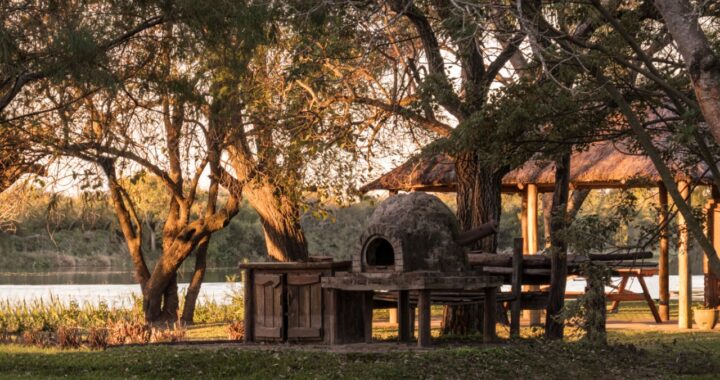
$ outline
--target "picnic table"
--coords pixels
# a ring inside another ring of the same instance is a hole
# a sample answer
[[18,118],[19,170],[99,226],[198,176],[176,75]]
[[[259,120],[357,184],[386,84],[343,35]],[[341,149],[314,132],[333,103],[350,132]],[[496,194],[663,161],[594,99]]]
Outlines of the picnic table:
[[[656,305],[649,292],[648,287],[645,281],[645,277],[650,277],[658,275],[659,271],[657,264],[647,263],[640,265],[636,264],[632,267],[616,267],[612,269],[613,275],[621,278],[619,285],[606,295],[607,300],[612,301],[610,312],[617,312],[621,301],[632,301],[645,300],[657,324],[662,322]],[[633,292],[627,289],[627,284],[631,278],[637,279],[642,289],[642,293]]]

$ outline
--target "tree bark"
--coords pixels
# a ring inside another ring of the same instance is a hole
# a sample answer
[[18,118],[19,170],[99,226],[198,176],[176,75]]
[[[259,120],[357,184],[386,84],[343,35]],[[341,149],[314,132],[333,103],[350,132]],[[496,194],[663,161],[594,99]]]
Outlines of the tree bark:
[[[479,226],[491,220],[496,220],[499,224],[501,215],[501,180],[505,173],[505,169],[486,165],[481,165],[476,154],[472,151],[459,155],[456,159],[457,187],[457,213],[461,231],[465,231]],[[482,313],[479,305],[454,305],[444,307],[442,329],[444,334],[451,334],[462,335],[482,330]],[[494,234],[486,238],[479,240],[472,248],[491,253],[497,251],[497,235]]]
[[209,245],[210,239],[206,238],[201,241],[195,252],[195,266],[193,275],[187,290],[181,320],[187,324],[194,324],[194,313],[198,296],[204,279],[206,268],[207,249]]
[[662,16],[669,31],[676,43],[677,49],[682,56],[687,70],[692,82],[699,106],[706,122],[717,144],[720,144],[720,59],[715,54],[707,37],[700,27],[698,19],[698,14],[694,12],[692,6],[688,0],[655,0],[655,4]]
[[300,224],[300,210],[296,203],[279,188],[266,181],[252,181],[244,188],[243,193],[250,204],[257,212],[261,221],[265,237],[266,245],[269,256],[278,261],[284,262],[291,261],[306,261],[308,257],[307,243]]
[[562,155],[556,162],[555,185],[551,214],[551,278],[549,300],[547,308],[547,313],[545,334],[547,339],[562,339],[564,332],[564,322],[560,315],[564,305],[564,299],[567,275],[567,243],[563,233],[567,225],[567,207],[569,192],[570,162],[570,151]]

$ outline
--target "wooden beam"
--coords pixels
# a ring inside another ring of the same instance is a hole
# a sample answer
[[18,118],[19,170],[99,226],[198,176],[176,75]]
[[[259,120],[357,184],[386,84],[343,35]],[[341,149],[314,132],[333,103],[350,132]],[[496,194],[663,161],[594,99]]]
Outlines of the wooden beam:
[[523,247],[523,239],[515,239],[514,243],[512,269],[511,292],[514,299],[511,303],[510,336],[514,338],[520,337],[520,319],[522,307],[521,303],[523,264],[523,257],[522,253]]
[[[688,329],[692,328],[691,311],[692,291],[691,280],[691,270],[688,252],[688,235],[687,222],[681,212],[677,214],[678,221],[678,264],[679,286],[678,317],[678,326],[682,329]],[[690,205],[690,193],[689,184],[685,181],[678,181],[678,188],[682,196]]]
[[659,185],[659,224],[660,228],[659,251],[659,312],[660,316],[663,321],[669,321],[670,317],[670,306],[669,301],[670,297],[669,288],[669,252],[668,225],[669,221],[668,208],[668,197],[667,190],[663,184]]
[[431,291],[427,289],[419,290],[418,309],[418,347],[428,347],[431,343]]
[[[411,339],[410,330],[410,302],[409,291],[405,290],[398,291],[398,301],[396,313],[396,320],[398,324],[398,337],[399,341],[403,342],[407,342]],[[390,310],[391,314],[394,310]]]

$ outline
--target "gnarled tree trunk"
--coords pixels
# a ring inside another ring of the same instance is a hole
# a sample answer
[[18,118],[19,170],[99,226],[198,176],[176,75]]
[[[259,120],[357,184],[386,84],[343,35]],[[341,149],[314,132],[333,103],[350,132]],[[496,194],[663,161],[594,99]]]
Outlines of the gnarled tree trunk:
[[[480,163],[476,154],[471,152],[459,155],[456,159],[457,187],[457,213],[461,231],[472,229],[491,220],[500,221],[501,213],[501,179],[507,173],[504,169]],[[442,329],[444,334],[466,334],[482,330],[482,315],[480,305],[454,305],[444,307]],[[497,252],[497,236],[493,235],[477,242],[473,248],[488,252]]]
[[296,203],[288,196],[282,193],[282,189],[266,181],[254,181],[245,187],[243,194],[258,214],[262,224],[269,256],[278,261],[284,262],[289,261],[306,261],[308,257],[307,243],[300,224],[300,210]]

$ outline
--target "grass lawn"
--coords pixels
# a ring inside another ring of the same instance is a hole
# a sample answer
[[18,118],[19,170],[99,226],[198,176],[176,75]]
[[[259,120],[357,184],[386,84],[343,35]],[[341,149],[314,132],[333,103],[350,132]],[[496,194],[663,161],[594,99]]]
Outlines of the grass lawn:
[[102,351],[45,349],[13,345],[0,346],[0,378],[152,378],[161,379],[237,377],[248,378],[439,378],[598,378],[679,377],[716,378],[720,372],[720,332],[699,333],[615,332],[610,333],[611,346],[593,347],[578,343],[551,343],[534,340],[521,340],[488,346],[473,344],[462,346],[442,340],[437,342],[439,347],[432,350],[420,351],[389,343],[378,343],[369,351],[365,345],[356,348],[361,352],[330,352],[317,347],[273,346],[245,348],[241,345],[183,346],[154,346],[113,348]]
[[[258,345],[251,347],[238,344],[155,346],[110,348],[104,351],[47,349],[16,345],[0,345],[0,378],[65,378],[94,379],[133,378],[174,379],[235,377],[242,378],[356,378],[360,379],[419,378],[561,378],[574,379],[597,378],[700,378],[717,379],[720,373],[720,331],[702,332],[695,330],[689,332],[633,330],[611,330],[608,335],[610,346],[595,347],[572,341],[575,335],[570,329],[566,343],[550,342],[530,338],[542,335],[542,329],[522,328],[522,339],[484,346],[478,343],[480,336],[458,338],[444,337],[435,340],[433,350],[421,350],[394,343],[396,329],[384,328],[375,330],[374,337],[384,342],[367,345],[344,346],[338,352],[322,346],[278,345]],[[643,303],[627,303],[615,314],[609,315],[609,320],[648,320],[650,315]],[[189,340],[225,339],[225,325],[191,327],[186,333]],[[501,338],[507,338],[507,329],[499,325],[498,332]],[[386,319],[388,313],[378,312],[378,320]],[[438,337],[439,331],[435,328],[433,335]],[[437,315],[440,310],[434,309],[432,314]]]

